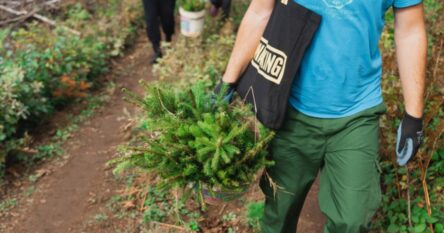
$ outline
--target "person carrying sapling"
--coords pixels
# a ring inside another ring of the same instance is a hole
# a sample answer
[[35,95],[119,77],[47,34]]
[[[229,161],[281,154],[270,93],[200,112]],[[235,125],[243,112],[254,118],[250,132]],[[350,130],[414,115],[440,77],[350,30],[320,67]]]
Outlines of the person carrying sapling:
[[[310,45],[304,54],[300,67],[292,84],[288,110],[283,126],[278,131],[270,146],[270,158],[276,162],[274,166],[267,168],[261,179],[260,186],[266,197],[265,210],[261,225],[263,233],[296,233],[297,223],[306,195],[320,171],[319,203],[321,210],[328,219],[324,227],[324,233],[354,233],[369,232],[371,220],[381,202],[380,175],[378,171],[379,135],[379,118],[385,111],[381,88],[382,64],[378,44],[384,25],[384,16],[387,10],[393,8],[395,19],[395,38],[397,59],[404,97],[405,113],[398,130],[396,151],[398,165],[404,165],[414,157],[421,142],[424,101],[426,54],[427,43],[422,0],[277,0],[286,3],[293,1],[320,15],[322,20]],[[236,42],[223,78],[214,91],[230,100],[242,74],[253,57],[275,6],[276,0],[252,0],[239,29]]]

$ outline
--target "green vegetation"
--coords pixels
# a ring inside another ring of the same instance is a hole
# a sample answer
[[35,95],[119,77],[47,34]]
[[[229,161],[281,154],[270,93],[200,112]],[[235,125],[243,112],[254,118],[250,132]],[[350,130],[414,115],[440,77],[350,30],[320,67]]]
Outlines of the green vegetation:
[[[110,58],[120,55],[126,43],[133,37],[141,15],[138,1],[121,2],[116,0],[108,0],[95,4],[93,8],[87,8],[82,3],[68,4],[58,11],[56,16],[61,26],[53,29],[37,22],[29,22],[24,26],[17,29],[5,28],[0,29],[0,173],[7,157],[18,157],[23,156],[18,152],[24,147],[26,132],[46,118],[59,108],[74,100],[87,97],[90,89],[101,85],[97,79],[97,75],[107,70],[106,65]],[[48,146],[39,148],[39,155],[45,154],[50,155],[58,148]],[[80,36],[75,35],[63,29],[69,27],[80,32]],[[36,156],[33,160],[39,160]]]
[[108,218],[108,216],[106,214],[100,213],[98,215],[97,213],[94,217],[94,220],[98,222],[103,222],[107,220]]
[[185,10],[187,11],[194,12],[198,12],[204,9],[206,1],[202,0],[180,0],[179,2],[181,7]]
[[264,210],[264,202],[250,202],[252,203],[248,203],[246,210],[246,216],[248,225],[254,229],[252,230],[259,231],[260,229],[260,220],[262,219]]
[[15,207],[13,206],[17,205],[17,200],[15,199],[7,199],[9,200],[4,200],[0,202],[0,212],[8,211],[9,209]]
[[375,230],[379,232],[401,233],[412,232],[444,232],[444,183],[442,178],[444,174],[444,84],[442,80],[444,76],[444,71],[441,59],[444,55],[443,47],[444,37],[444,16],[442,15],[443,3],[436,0],[425,0],[425,7],[427,19],[429,45],[427,79],[428,89],[426,95],[426,111],[424,119],[425,139],[420,151],[414,160],[406,167],[398,167],[395,162],[395,146],[396,130],[403,113],[403,103],[399,75],[396,68],[393,21],[393,13],[387,13],[388,28],[383,35],[383,40],[381,44],[384,61],[383,93],[388,110],[381,122],[382,129],[381,134],[381,146],[382,160],[380,164],[382,171],[383,195],[383,202],[374,223]]
[[146,172],[155,172],[162,178],[158,185],[170,189],[180,187],[196,187],[201,203],[204,204],[202,190],[204,184],[209,190],[242,191],[249,186],[259,170],[273,163],[265,158],[267,154],[265,148],[274,135],[255,120],[251,111],[245,106],[239,103],[229,104],[222,101],[223,96],[212,97],[204,82],[198,82],[189,88],[181,87],[176,87],[172,85],[160,86],[144,84],[146,96],[141,97],[130,94],[129,100],[135,103],[145,111],[144,122],[146,126],[146,133],[137,138],[138,146],[129,146],[125,152],[126,156],[116,160],[119,164],[115,170],[119,171],[129,167],[139,167]]

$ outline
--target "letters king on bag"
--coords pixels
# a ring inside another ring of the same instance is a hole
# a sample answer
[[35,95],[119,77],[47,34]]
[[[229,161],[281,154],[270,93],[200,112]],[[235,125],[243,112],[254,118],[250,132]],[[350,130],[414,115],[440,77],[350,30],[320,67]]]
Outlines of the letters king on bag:
[[266,79],[279,85],[283,77],[285,70],[286,63],[287,59],[287,55],[284,52],[273,47],[268,44],[268,40],[262,37],[259,45],[255,53],[254,57],[252,61],[252,66],[256,68],[259,74]]

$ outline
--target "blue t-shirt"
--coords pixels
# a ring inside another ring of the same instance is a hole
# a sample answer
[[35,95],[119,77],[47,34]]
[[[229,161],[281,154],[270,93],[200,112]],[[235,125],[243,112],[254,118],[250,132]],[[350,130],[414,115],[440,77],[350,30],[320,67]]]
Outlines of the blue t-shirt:
[[421,0],[293,0],[322,16],[321,24],[304,56],[299,70],[293,84],[289,101],[291,105],[299,111],[309,116],[323,118],[336,118],[348,116],[382,103],[381,85],[382,61],[378,46],[378,42],[384,26],[384,14],[392,6],[399,8],[408,7],[421,3]]

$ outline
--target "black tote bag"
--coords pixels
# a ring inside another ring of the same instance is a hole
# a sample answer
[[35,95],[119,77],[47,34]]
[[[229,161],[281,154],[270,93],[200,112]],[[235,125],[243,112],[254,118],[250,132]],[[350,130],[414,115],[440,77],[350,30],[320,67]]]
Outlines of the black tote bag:
[[291,89],[292,83],[300,64],[304,53],[311,41],[321,21],[321,16],[291,0],[277,0],[275,6],[255,54],[254,57],[242,75],[236,88],[236,90],[242,99],[253,105],[258,120],[267,127],[273,129],[279,129],[284,121]]

